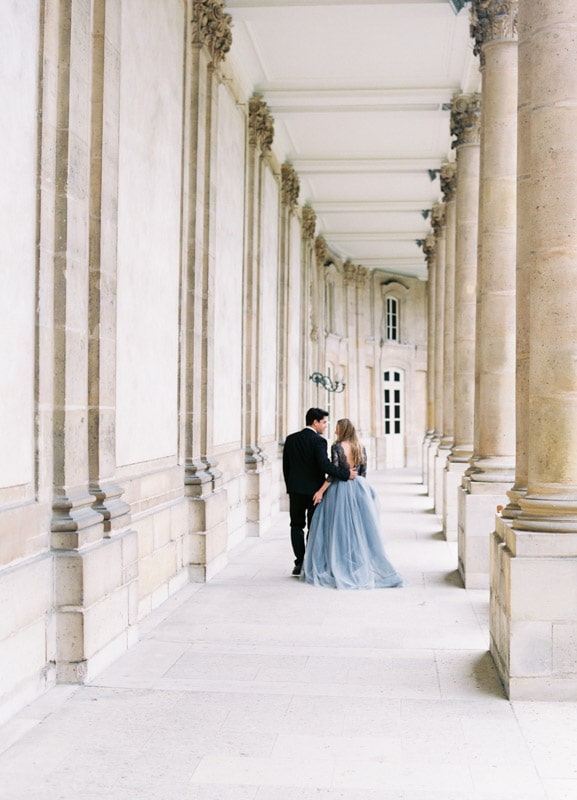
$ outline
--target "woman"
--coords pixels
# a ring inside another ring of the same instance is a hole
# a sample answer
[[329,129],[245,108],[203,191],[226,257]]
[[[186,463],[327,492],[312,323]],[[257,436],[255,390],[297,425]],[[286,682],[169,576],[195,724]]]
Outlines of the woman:
[[334,587],[341,589],[367,589],[402,586],[402,580],[386,557],[380,535],[380,525],[375,491],[366,480],[366,453],[350,420],[345,418],[337,422],[334,444],[331,449],[331,458],[334,464],[341,466],[356,466],[359,476],[353,481],[326,481],[313,497],[316,508],[311,523],[301,575],[301,579],[311,584]]

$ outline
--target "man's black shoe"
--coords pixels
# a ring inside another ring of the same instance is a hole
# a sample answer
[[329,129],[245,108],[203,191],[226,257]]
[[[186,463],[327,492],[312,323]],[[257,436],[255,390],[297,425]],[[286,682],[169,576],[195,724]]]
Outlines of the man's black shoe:
[[300,576],[301,570],[301,565],[295,565],[292,571],[292,576]]

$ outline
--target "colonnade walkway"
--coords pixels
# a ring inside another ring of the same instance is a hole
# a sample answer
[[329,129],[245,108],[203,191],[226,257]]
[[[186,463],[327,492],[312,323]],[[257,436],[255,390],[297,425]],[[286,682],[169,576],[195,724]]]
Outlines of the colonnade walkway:
[[152,614],[141,627],[140,643],[85,687],[57,686],[0,729],[0,799],[5,800],[414,800],[575,800],[577,796],[577,703],[507,702],[488,650],[488,594],[464,589],[456,571],[456,544],[446,542],[416,471],[379,472],[370,477],[381,498],[383,528],[388,556],[409,584],[401,589],[346,592],[308,586],[289,576],[292,564],[286,511],[277,515],[269,536],[245,541],[231,553],[229,565],[208,584],[188,586]]

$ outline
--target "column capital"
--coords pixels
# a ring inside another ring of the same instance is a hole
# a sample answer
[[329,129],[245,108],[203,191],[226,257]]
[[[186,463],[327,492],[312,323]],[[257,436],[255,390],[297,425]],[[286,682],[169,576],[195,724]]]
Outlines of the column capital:
[[345,286],[351,286],[356,284],[357,272],[357,266],[348,261],[344,265],[344,282]]
[[452,144],[452,148],[456,148],[463,144],[480,144],[481,112],[481,93],[474,93],[472,94],[456,95],[453,99],[451,105],[451,118],[450,122],[451,136],[456,137]]
[[249,135],[249,144],[255,147],[259,146],[263,154],[269,153],[274,137],[274,120],[264,99],[259,95],[255,95],[249,99],[249,117],[248,121]]
[[442,164],[440,176],[441,189],[445,203],[449,203],[455,199],[457,183],[457,167],[455,162]]
[[291,210],[295,208],[297,204],[300,191],[300,182],[296,172],[291,164],[286,163],[281,166],[281,195],[282,203]]
[[325,239],[320,235],[315,238],[315,251],[317,263],[323,266],[327,258],[328,250],[327,245]]
[[423,254],[424,252],[429,268],[436,255],[436,237],[432,234],[428,234],[423,245]]
[[224,12],[224,0],[201,0],[192,3],[192,43],[201,46],[206,46],[210,53],[213,62],[216,66],[223,60],[230,49],[232,44],[232,34],[231,30],[232,16]]
[[361,266],[357,266],[357,272],[356,279],[357,287],[362,288],[366,286],[369,273],[368,268]]
[[445,208],[444,204],[434,204],[431,210],[431,226],[433,229],[435,236],[438,236],[441,230],[445,223]]
[[304,238],[308,240],[314,239],[316,224],[316,214],[310,206],[304,206],[302,210],[302,233]]
[[475,41],[474,54],[480,56],[482,66],[484,62],[483,46],[488,43],[499,40],[512,41],[517,41],[518,0],[472,0],[471,13],[470,34]]

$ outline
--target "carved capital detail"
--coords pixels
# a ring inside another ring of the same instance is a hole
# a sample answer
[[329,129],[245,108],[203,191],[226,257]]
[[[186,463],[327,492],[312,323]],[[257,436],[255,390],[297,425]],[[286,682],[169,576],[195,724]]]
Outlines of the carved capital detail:
[[350,286],[356,284],[357,272],[357,266],[348,261],[344,265],[344,280],[345,286]]
[[365,287],[367,283],[367,279],[369,274],[369,270],[365,267],[361,266],[358,266],[357,269],[356,281],[357,287],[361,288],[361,289]]
[[286,163],[281,166],[281,193],[282,203],[292,209],[297,205],[300,189],[300,184],[298,176],[292,165]]
[[455,198],[457,183],[457,168],[454,162],[442,164],[440,176],[441,190],[446,203],[453,201]]
[[319,235],[315,241],[315,253],[318,265],[324,265],[328,254],[328,250],[326,242],[324,238]]
[[518,0],[472,0],[471,12],[470,35],[475,40],[474,55],[480,55],[482,65],[484,62],[484,56],[483,47],[486,43],[499,40],[517,41]]
[[451,106],[451,120],[450,122],[451,134],[455,139],[452,143],[452,149],[463,144],[479,144],[480,140],[481,114],[481,96],[479,92],[474,94],[458,95],[453,98]]
[[427,260],[429,266],[434,259],[436,255],[436,239],[434,234],[428,234],[423,245],[423,251]]
[[269,152],[274,138],[274,120],[268,109],[267,104],[261,96],[255,95],[249,101],[249,118],[248,122],[249,132],[249,144],[256,147],[259,146],[263,154]]
[[206,46],[210,53],[213,62],[216,66],[223,60],[230,49],[232,44],[232,15],[224,13],[224,0],[201,0],[193,3],[192,30],[192,42],[197,45]]
[[442,204],[435,204],[431,210],[431,225],[433,229],[435,236],[437,236],[445,222],[445,206]]
[[302,230],[303,238],[310,240],[314,239],[316,224],[316,214],[312,208],[308,206],[304,206],[302,210]]

